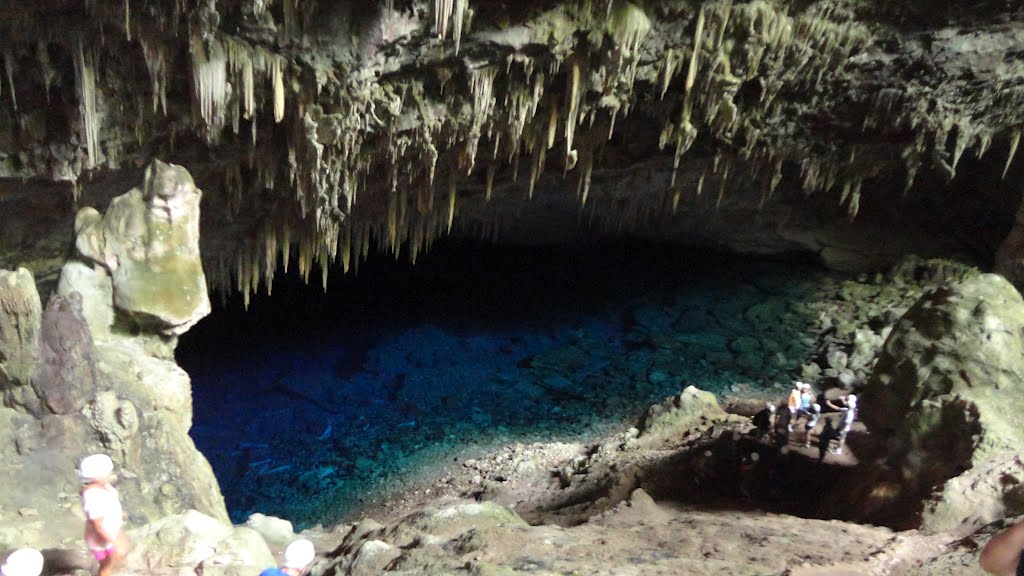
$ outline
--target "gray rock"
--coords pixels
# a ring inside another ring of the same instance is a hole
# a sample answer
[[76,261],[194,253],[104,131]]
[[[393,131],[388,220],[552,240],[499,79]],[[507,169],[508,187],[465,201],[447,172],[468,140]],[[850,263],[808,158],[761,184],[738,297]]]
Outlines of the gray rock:
[[[929,290],[901,319],[886,342],[874,372],[862,394],[861,416],[874,432],[896,435],[903,449],[892,457],[905,478],[911,479],[911,489],[927,494],[936,486],[940,486],[966,469],[978,468],[997,455],[1015,451],[1024,443],[1024,300],[1009,282],[995,274],[984,274],[955,285]],[[949,528],[972,515],[971,506],[943,492],[932,512],[936,528]]]
[[245,521],[245,526],[251,528],[261,535],[268,544],[275,547],[285,547],[297,538],[291,522],[283,519],[257,513],[252,515]]
[[38,344],[41,322],[42,309],[39,296],[31,273],[23,267],[14,272],[0,269],[0,391],[5,391],[10,388],[27,384],[32,380],[37,371]]
[[847,367],[848,363],[848,355],[843,351],[837,348],[833,347],[829,349],[827,356],[827,362],[829,367],[837,371],[841,371]]
[[39,374],[32,384],[39,397],[50,411],[56,414],[69,414],[81,411],[96,395],[97,389],[93,339],[82,313],[81,296],[74,291],[66,297],[57,295],[51,298],[42,319],[40,342],[40,363]]
[[195,573],[237,576],[256,574],[268,567],[275,566],[276,562],[267,545],[255,530],[244,527],[234,527],[195,511],[189,511],[182,514],[173,515],[127,532],[134,548],[125,560],[126,568],[153,568],[172,573]]
[[641,423],[638,441],[642,446],[651,446],[659,444],[669,437],[681,437],[688,429],[705,422],[725,417],[725,413],[720,407],[714,394],[689,386],[682,393],[670,397],[648,409]]
[[180,335],[211,311],[206,282],[199,255],[199,205],[202,194],[184,168],[155,160],[147,170],[144,185],[112,200],[106,214],[102,216],[92,208],[84,208],[76,217],[76,246],[81,255],[105,267],[112,277],[114,302],[116,307],[140,324],[170,335]]
[[88,265],[80,262],[70,261],[62,268],[57,290],[58,295],[67,297],[73,290],[81,295],[83,315],[95,340],[107,336],[114,321],[113,298],[113,287],[111,279],[105,269]]

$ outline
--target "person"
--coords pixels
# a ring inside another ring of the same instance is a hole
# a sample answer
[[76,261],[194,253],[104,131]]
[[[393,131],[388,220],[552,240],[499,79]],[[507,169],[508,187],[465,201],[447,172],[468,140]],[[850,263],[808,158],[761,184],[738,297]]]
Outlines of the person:
[[750,452],[741,459],[739,467],[740,477],[739,490],[743,498],[747,500],[751,500],[751,489],[753,482],[754,473],[753,472],[758,463],[760,456],[757,452]]
[[831,442],[835,437],[836,433],[835,429],[830,418],[826,417],[824,427],[818,438],[818,446],[819,456],[818,461],[821,462],[824,460],[826,454],[829,450]]
[[979,558],[979,563],[982,570],[997,576],[1024,576],[1024,520],[1003,530],[991,538],[982,551]]
[[21,548],[10,554],[0,568],[0,572],[4,576],[38,576],[41,574],[44,562],[42,554],[37,550],[30,548]]
[[99,563],[98,576],[108,576],[112,573],[113,567],[126,555],[128,544],[123,531],[124,515],[117,490],[111,485],[114,479],[112,459],[105,454],[93,454],[83,459],[79,467],[79,473],[82,483],[81,500],[86,519],[85,532],[85,542],[90,551]]
[[757,439],[760,440],[770,433],[776,408],[771,402],[767,403],[765,408],[755,414],[752,419],[757,431]]
[[807,383],[803,383],[801,387],[800,406],[798,410],[798,416],[806,418],[809,414],[814,398],[811,385]]
[[808,415],[804,425],[804,447],[810,447],[810,434],[816,426],[819,420],[821,413],[821,406],[817,403],[812,403],[808,411]]
[[798,410],[800,405],[803,386],[802,382],[797,381],[791,390],[788,399],[787,406],[789,413],[789,417],[787,427],[787,432],[793,432],[793,424],[794,424],[798,415]]
[[838,446],[833,452],[837,454],[842,454],[845,446],[845,441],[848,434],[856,417],[857,403],[857,397],[853,394],[849,394],[840,400],[842,405],[836,405],[831,401],[827,401],[828,405],[835,410],[841,411],[841,419],[840,426],[837,432],[837,437],[839,441]]
[[269,568],[260,573],[260,576],[298,576],[304,573],[312,563],[315,556],[315,551],[312,542],[306,539],[300,539],[291,543],[286,549],[284,555],[284,564],[279,568]]

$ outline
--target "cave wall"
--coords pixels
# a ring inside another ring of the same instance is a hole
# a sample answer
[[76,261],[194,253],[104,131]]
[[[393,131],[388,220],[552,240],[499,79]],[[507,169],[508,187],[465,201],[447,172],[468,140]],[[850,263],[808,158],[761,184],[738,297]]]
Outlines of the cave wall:
[[[890,3],[875,0],[650,2],[618,0],[317,2],[313,0],[129,1],[117,4],[14,0],[0,7],[3,71],[0,113],[0,197],[6,218],[34,218],[9,208],[47,182],[80,204],[110,198],[102,183],[127,178],[157,156],[187,167],[206,194],[203,251],[212,287],[250,292],[271,279],[280,266],[297,265],[304,275],[335,260],[352,267],[372,248],[414,256],[440,235],[455,232],[514,241],[631,233],[756,251],[811,250],[839,268],[871,267],[908,251],[989,259],[1012,224],[1020,192],[1013,160],[1024,124],[1024,8],[1009,0]],[[5,261],[27,259],[4,244]]]

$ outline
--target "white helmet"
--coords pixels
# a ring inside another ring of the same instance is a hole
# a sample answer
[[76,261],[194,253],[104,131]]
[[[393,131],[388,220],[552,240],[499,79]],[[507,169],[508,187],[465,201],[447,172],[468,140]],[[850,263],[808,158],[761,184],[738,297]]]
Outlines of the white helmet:
[[846,400],[848,404],[851,408],[856,406],[858,401],[856,395],[852,394],[848,394]]
[[100,453],[91,455],[83,459],[79,467],[79,474],[83,483],[87,483],[100,478],[104,478],[110,475],[113,470],[113,463],[110,457],[105,454]]
[[306,539],[300,539],[293,542],[286,548],[284,556],[284,567],[300,570],[305,569],[313,560],[315,556],[315,551],[312,542]]
[[2,566],[0,566],[0,572],[5,576],[39,576],[42,570],[44,561],[42,554],[37,550],[29,548],[22,548],[10,554]]

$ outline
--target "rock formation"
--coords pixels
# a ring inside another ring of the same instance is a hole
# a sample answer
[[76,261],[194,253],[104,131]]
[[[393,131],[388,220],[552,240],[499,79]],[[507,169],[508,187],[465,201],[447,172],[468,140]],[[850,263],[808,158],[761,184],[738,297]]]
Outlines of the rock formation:
[[[1020,195],[1014,161],[1024,121],[1024,71],[1015,51],[1022,39],[1022,8],[1008,1],[946,2],[676,0],[656,3],[621,0],[294,2],[234,1],[197,3],[128,1],[115,7],[92,2],[54,16],[46,3],[13,0],[0,7],[4,82],[0,112],[0,198],[26,217],[44,218],[37,207],[56,195],[102,206],[107,182],[124,180],[153,157],[169,158],[187,167],[208,192],[203,254],[213,287],[249,293],[295,263],[304,276],[335,261],[355,267],[371,248],[415,256],[449,231],[511,241],[580,240],[599,234],[630,233],[759,253],[807,250],[838,269],[867,269],[893,262],[909,251],[989,260],[1012,226]],[[62,227],[56,224],[35,244],[19,226],[2,232],[9,247],[0,262],[31,262],[39,274],[52,269]]]
[[[1021,512],[1010,496],[1024,472],[1016,455],[1024,438],[1023,406],[1019,389],[1024,379],[1024,301],[1014,287],[1000,275],[984,274],[957,284],[939,287],[924,295],[901,319],[887,340],[863,395],[865,421],[886,440],[890,459],[912,494],[926,495],[956,477],[937,492],[923,515],[926,528],[969,531],[1006,515]],[[998,483],[984,479],[1002,478]]]
[[174,337],[210,311],[198,250],[199,193],[182,167],[153,163],[143,185],[114,200],[104,218],[89,207],[80,212],[77,245],[83,259],[68,260],[55,292],[43,311],[32,277],[25,269],[0,274],[3,308],[0,320],[0,386],[4,396],[3,468],[12,488],[0,498],[0,509],[7,531],[0,539],[0,545],[60,546],[78,542],[82,529],[75,471],[79,458],[96,451],[108,452],[117,463],[120,490],[131,526],[195,509],[224,522],[228,518],[213,473],[188,436],[191,419],[191,390],[188,376],[173,362]]

